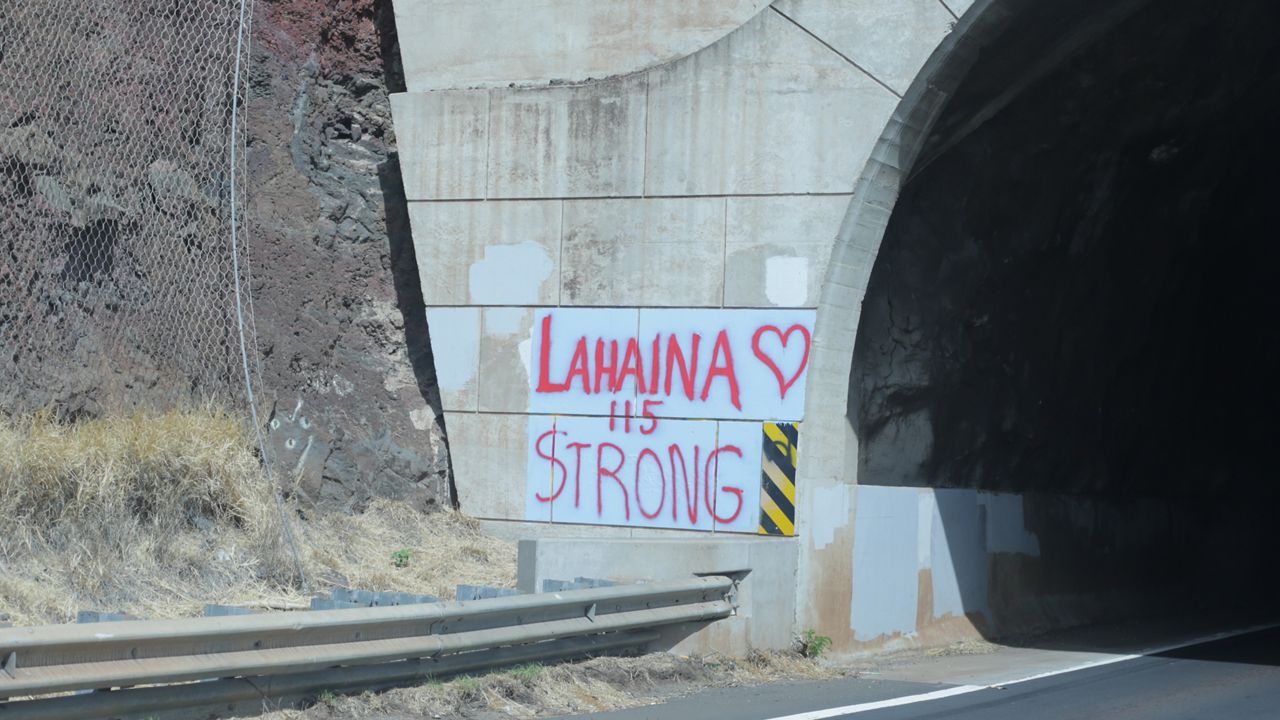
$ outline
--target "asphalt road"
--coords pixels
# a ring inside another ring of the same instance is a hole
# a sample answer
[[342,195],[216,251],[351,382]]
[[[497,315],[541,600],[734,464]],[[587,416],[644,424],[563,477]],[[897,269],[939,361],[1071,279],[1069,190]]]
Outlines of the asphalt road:
[[[857,679],[811,683],[787,683],[756,688],[716,690],[662,705],[591,716],[609,720],[778,720],[826,720],[830,718],[853,718],[857,720],[1105,720],[1116,719],[1149,720],[1280,720],[1280,628],[1275,628],[1100,666],[989,688]],[[908,699],[941,691],[958,693],[944,698],[912,702]],[[885,701],[909,702],[895,707],[875,707]]]
[[1274,629],[1187,648],[1008,686],[1003,689],[988,689],[935,701],[839,717],[855,717],[861,720],[885,720],[946,718],[950,720],[1060,720],[1122,718],[1129,720],[1213,720],[1280,719],[1280,629]]

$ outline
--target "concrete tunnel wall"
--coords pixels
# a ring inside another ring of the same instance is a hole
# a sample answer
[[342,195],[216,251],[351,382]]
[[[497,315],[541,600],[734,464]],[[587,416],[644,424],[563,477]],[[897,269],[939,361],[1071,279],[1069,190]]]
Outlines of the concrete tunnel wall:
[[[455,413],[449,428],[462,503],[481,516],[518,518],[523,492],[471,492],[467,477],[505,475],[522,484],[521,473],[485,473],[474,462],[514,469],[526,454],[523,440],[492,442],[494,452],[472,452],[469,437],[493,438],[505,429],[522,436],[532,388],[520,342],[528,341],[534,307],[690,308],[816,308],[829,249],[853,189],[854,179],[898,98],[889,82],[901,87],[955,19],[940,2],[900,10],[899,3],[863,3],[864,9],[879,11],[846,28],[838,3],[784,3],[758,14],[727,37],[692,55],[636,72],[629,55],[619,62],[623,76],[601,81],[533,87],[413,92],[394,97],[397,127],[425,294],[440,355],[437,360],[446,411]],[[823,44],[802,23],[840,27],[848,57]],[[430,25],[401,29],[403,37],[429,42],[431,29],[452,27],[440,18]],[[849,57],[868,67],[884,66],[888,80],[881,81],[856,67]],[[882,32],[887,23],[895,23],[906,44]]]
[[[601,408],[548,408],[535,393],[539,322],[549,310],[608,308],[600,323],[644,323],[672,307],[713,321],[740,312],[815,311],[804,389],[793,536],[750,541],[783,544],[797,561],[752,568],[757,582],[796,589],[786,600],[770,594],[768,607],[745,607],[736,629],[713,640],[720,650],[782,644],[778,632],[760,633],[752,623],[816,629],[835,638],[840,653],[904,642],[937,642],[993,630],[992,591],[1005,629],[1086,620],[1107,598],[1066,588],[1042,602],[1038,557],[1060,532],[1110,543],[1122,541],[1118,519],[1152,517],[1151,533],[1166,532],[1180,519],[1140,498],[1104,503],[1079,495],[1028,496],[1025,487],[970,485],[912,488],[869,469],[858,439],[858,383],[850,382],[863,299],[902,184],[950,99],[986,48],[1026,9],[1026,3],[916,0],[782,0],[746,18],[730,7],[683,36],[716,40],[708,45],[610,57],[598,44],[549,48],[557,67],[590,69],[552,82],[484,56],[450,74],[436,61],[407,63],[409,92],[393,97],[397,134],[461,506],[523,537],[631,538],[625,562],[633,574],[638,549],[659,536],[742,543],[749,535],[695,532],[627,522],[584,524],[531,513],[539,423],[607,421]],[[509,21],[500,7],[399,3],[396,9],[405,56],[428,57],[433,34]],[[691,436],[712,425],[717,436],[782,412],[771,406],[748,416],[676,415]],[[587,38],[597,17],[573,12],[569,2],[544,10]],[[684,564],[665,569],[660,550],[652,550],[650,573],[688,572]],[[617,12],[663,11],[659,4],[616,3]],[[607,574],[608,557],[591,566]]]
[[[968,596],[957,604],[986,634],[1151,613],[1193,608],[1200,613],[1240,609],[1275,592],[1268,566],[1277,544],[1264,529],[1276,494],[1270,471],[1277,344],[1273,282],[1275,206],[1269,199],[1277,151],[1277,10],[1263,3],[1240,3],[1227,10],[1188,2],[1073,4],[1061,18],[1017,14],[997,46],[988,47],[938,118],[888,223],[864,301],[850,389],[849,419],[859,438],[858,473],[863,486],[860,514],[910,518],[915,497],[951,497],[952,513],[935,513],[933,529],[947,533],[947,565],[967,565]],[[1015,557],[991,533],[1008,519],[994,516],[983,497],[1018,498],[1024,529],[1040,541]],[[909,596],[912,576],[897,562],[873,573],[855,560],[855,589],[859,570]],[[857,523],[855,544],[883,545],[904,523]],[[907,634],[928,627],[899,609],[874,612],[885,630]],[[1054,54],[1055,36],[1078,46],[1038,72],[1018,56]],[[973,540],[975,523],[986,525],[986,544]],[[991,100],[1016,87],[996,111]]]

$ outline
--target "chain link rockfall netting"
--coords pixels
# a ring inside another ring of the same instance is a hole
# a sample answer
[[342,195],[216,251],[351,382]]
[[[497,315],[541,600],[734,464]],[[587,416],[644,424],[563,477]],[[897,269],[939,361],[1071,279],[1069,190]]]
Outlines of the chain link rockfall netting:
[[73,415],[115,412],[135,407],[169,407],[209,401],[242,405],[245,387],[239,332],[248,307],[237,313],[237,266],[233,261],[233,237],[240,247],[239,279],[247,296],[242,226],[245,59],[247,51],[247,13],[240,0],[0,0],[0,414],[19,414],[50,406]]

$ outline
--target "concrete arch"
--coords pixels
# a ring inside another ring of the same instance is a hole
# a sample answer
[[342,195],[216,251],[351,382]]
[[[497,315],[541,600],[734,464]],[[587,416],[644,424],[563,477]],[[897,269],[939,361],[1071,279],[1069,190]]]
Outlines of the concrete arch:
[[[837,650],[847,651],[858,645],[851,617],[854,589],[853,564],[857,474],[858,439],[846,419],[850,392],[850,372],[863,294],[900,191],[925,146],[943,107],[974,64],[981,49],[1007,27],[1018,5],[1017,0],[979,0],[970,7],[927,60],[894,111],[860,175],[832,252],[818,307],[812,364],[815,373],[807,388],[806,446],[798,483],[799,550],[796,627],[818,627],[834,636]],[[891,556],[886,562],[905,560]]]
[[[1268,327],[1277,305],[1270,282],[1254,270],[1274,265],[1274,246],[1260,240],[1276,222],[1266,195],[1278,149],[1266,131],[1280,114],[1273,63],[1275,11],[1212,13],[1191,2],[1159,5],[1141,0],[1045,8],[1014,0],[979,1],[932,56],[894,112],[863,170],[834,249],[820,300],[801,475],[797,623],[834,636],[837,651],[947,642],[962,636],[1006,634],[1150,612],[1152,602],[1236,603],[1271,592],[1252,568],[1266,564],[1270,534],[1249,534],[1275,487],[1256,480],[1272,462],[1256,429],[1274,422],[1256,399],[1275,395],[1270,367],[1277,339]],[[1219,335],[1248,351],[1243,361],[1215,351]]]

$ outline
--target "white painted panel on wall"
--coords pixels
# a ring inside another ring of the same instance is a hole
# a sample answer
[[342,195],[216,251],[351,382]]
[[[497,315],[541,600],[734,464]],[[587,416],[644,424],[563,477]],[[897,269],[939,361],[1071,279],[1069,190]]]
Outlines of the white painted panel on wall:
[[546,416],[530,419],[527,505],[527,519],[569,523],[727,532],[756,533],[759,524],[761,433],[760,423],[717,423],[712,421],[653,419],[625,421],[621,418]]
[[716,493],[714,502],[717,531],[755,533],[760,526],[761,488],[761,467],[763,436],[761,422],[720,422],[714,468],[716,479]]
[[763,310],[641,309],[639,337],[651,349],[656,339],[661,358],[658,364],[660,381],[650,399],[663,402],[652,411],[663,417],[695,417],[797,421],[803,419],[805,386],[815,313],[811,310]]
[[480,340],[480,314],[478,308],[428,308],[426,313],[429,330],[435,350],[434,362],[444,410],[475,411],[477,399],[477,376]]
[[557,417],[530,415],[528,419],[529,448],[527,462],[527,476],[525,504],[525,519],[531,521],[550,522],[552,518],[550,500],[555,492],[556,482],[561,481],[553,473],[553,467],[539,456],[543,453],[550,454],[556,432]]
[[815,314],[812,310],[597,309],[579,308],[538,309],[534,320],[530,411],[534,412],[609,415],[652,415],[675,418],[747,419],[797,421],[803,419],[805,385]]
[[553,489],[541,502],[549,508],[554,522],[711,530],[714,524],[713,507],[715,488],[714,472],[717,424],[705,421],[632,422],[629,426],[607,418],[558,416],[553,439],[542,434],[534,445],[530,463],[540,462],[539,474],[551,473],[555,480]]
[[639,310],[632,309],[552,308],[538,310],[534,316],[529,408],[531,412],[603,415],[624,412],[623,403],[636,401],[637,372],[642,374],[636,337]]

